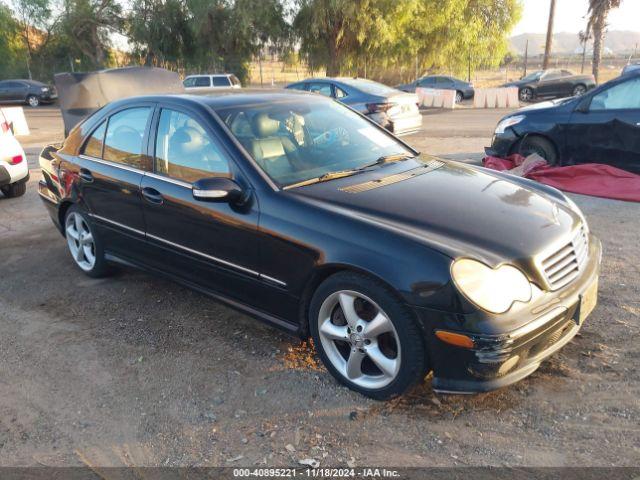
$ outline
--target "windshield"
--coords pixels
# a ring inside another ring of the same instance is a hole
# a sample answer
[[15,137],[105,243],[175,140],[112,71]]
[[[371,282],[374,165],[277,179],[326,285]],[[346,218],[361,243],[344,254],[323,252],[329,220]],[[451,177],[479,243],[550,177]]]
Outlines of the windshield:
[[376,82],[368,80],[362,79],[340,79],[341,82],[347,85],[349,85],[362,91],[374,95],[379,95],[383,96],[397,93],[396,89],[394,89],[386,85]]
[[303,99],[237,106],[215,110],[233,134],[252,156],[260,167],[275,183],[282,187],[295,184],[335,172],[357,169],[374,163],[382,157],[399,155],[410,156],[416,155],[388,134],[348,108],[331,100],[321,99],[310,100],[305,95]]
[[526,81],[530,81],[539,80],[543,74],[545,72],[543,71],[537,71],[522,78],[522,80]]

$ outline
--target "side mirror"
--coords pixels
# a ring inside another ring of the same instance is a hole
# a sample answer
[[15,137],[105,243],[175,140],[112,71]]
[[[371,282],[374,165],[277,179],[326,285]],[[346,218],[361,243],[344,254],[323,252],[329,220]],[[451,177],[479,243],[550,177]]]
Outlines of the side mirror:
[[585,114],[589,112],[591,101],[591,97],[586,97],[581,100],[575,109],[575,111],[581,113],[585,113]]
[[202,201],[236,203],[243,203],[245,195],[241,187],[234,180],[224,177],[215,177],[213,178],[207,178],[196,181],[192,186],[192,193],[194,198]]

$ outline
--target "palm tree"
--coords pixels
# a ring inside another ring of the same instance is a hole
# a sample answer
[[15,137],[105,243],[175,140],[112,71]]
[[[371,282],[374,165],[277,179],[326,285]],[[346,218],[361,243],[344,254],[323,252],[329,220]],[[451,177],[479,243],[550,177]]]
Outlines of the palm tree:
[[607,23],[606,22],[609,12],[614,8],[618,8],[623,0],[589,0],[589,7],[588,11],[589,19],[587,25],[586,33],[587,37],[593,32],[593,57],[592,70],[597,83],[599,72],[602,54],[602,50]]

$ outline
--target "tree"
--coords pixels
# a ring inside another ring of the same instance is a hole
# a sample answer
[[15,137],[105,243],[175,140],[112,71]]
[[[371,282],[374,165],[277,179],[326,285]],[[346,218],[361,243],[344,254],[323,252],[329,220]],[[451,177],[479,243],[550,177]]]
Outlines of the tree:
[[550,7],[548,23],[546,38],[544,58],[543,61],[543,70],[548,69],[552,50],[553,36],[553,27],[554,23],[555,11],[556,0],[550,0]]
[[405,70],[411,64],[416,70],[446,68],[453,71],[460,71],[469,65],[497,65],[503,57],[507,46],[507,34],[519,18],[521,6],[519,0],[298,0],[299,9],[294,21],[294,27],[300,39],[302,52],[313,67],[325,66],[329,76],[338,75],[363,64],[369,65],[369,69],[395,66]]
[[64,36],[65,45],[71,56],[76,57],[84,57],[88,68],[93,69],[104,68],[107,64],[110,46],[109,33],[120,30],[122,23],[122,12],[120,4],[113,0],[65,0],[63,13],[59,21],[60,25],[58,32]]
[[10,9],[6,6],[0,3],[0,78],[21,77],[27,73],[26,64],[21,63],[21,58],[26,57],[26,50],[20,36],[20,26],[14,18]]
[[13,0],[13,9],[16,13],[20,34],[26,50],[26,65],[29,79],[33,79],[32,66],[32,62],[35,55],[38,51],[46,46],[50,38],[51,31],[56,22],[52,20],[51,4],[49,0]]
[[589,18],[586,31],[586,37],[593,33],[593,52],[592,73],[598,83],[599,72],[602,55],[602,51],[607,23],[606,23],[609,12],[614,8],[618,8],[621,4],[621,0],[589,0],[589,7],[588,12]]

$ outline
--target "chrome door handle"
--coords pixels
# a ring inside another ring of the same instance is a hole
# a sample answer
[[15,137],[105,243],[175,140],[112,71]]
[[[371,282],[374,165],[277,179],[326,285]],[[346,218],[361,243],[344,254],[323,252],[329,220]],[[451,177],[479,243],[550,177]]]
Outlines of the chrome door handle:
[[150,187],[146,187],[141,190],[142,197],[149,202],[160,206],[163,202],[163,198],[161,194],[155,189]]
[[81,168],[79,172],[79,178],[88,183],[93,183],[94,179],[91,172],[87,169]]

